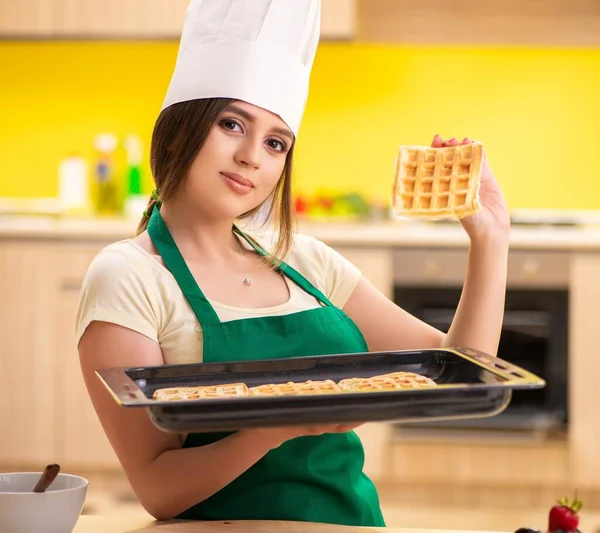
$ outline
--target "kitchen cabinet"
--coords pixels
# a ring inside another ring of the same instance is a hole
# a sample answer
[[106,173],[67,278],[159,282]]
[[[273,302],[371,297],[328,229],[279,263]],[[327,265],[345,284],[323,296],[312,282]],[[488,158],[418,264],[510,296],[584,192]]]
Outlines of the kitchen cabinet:
[[61,384],[56,393],[56,428],[59,444],[57,448],[58,459],[63,464],[70,464],[74,467],[100,469],[119,468],[119,462],[103,431],[88,394],[81,373],[75,335],[75,322],[79,293],[84,275],[91,261],[98,250],[95,246],[81,246],[62,244],[55,249],[54,263],[57,267],[54,285],[55,306],[54,311],[55,330],[53,351],[55,364],[56,382]]
[[183,17],[189,0],[105,0],[98,2],[91,0],[11,0],[0,3],[0,34],[7,37],[88,38],[104,37],[109,38],[119,37],[152,38],[163,38],[179,35],[183,24]]
[[54,15],[56,0],[4,0],[0,2],[0,37],[5,36],[19,37],[28,35],[33,36],[48,36],[52,34],[54,30]]
[[598,307],[600,299],[600,253],[580,253],[573,257],[571,268],[570,299],[570,334],[569,353],[576,355],[569,358],[569,392],[571,427],[569,438],[572,461],[572,474],[581,487],[598,486],[600,479],[600,453],[598,453],[600,440],[600,416],[597,411],[600,400],[600,366],[599,362],[600,330]]
[[117,468],[118,462],[104,435],[86,391],[80,371],[78,355],[75,345],[75,315],[79,288],[88,264],[96,251],[96,247],[63,246],[49,242],[23,242],[7,241],[0,244],[0,289],[3,299],[0,310],[0,380],[4,400],[0,404],[0,419],[10,431],[3,431],[0,440],[0,463],[14,465],[20,468],[41,468],[51,462],[57,462],[68,468]]
[[[506,0],[502,3],[460,0],[450,3],[444,0],[428,0],[418,3],[411,0],[322,0],[322,39],[327,40],[359,40],[363,42],[448,44],[598,45],[600,41],[600,4],[595,0],[573,0],[569,2],[558,0]],[[3,0],[0,4],[0,37],[69,38],[179,39],[188,0],[105,0],[98,2],[91,0]]]
[[427,439],[406,437],[400,430],[391,444],[384,481],[400,481],[402,485],[463,486],[475,486],[483,484],[494,486],[527,486],[560,487],[564,492],[574,483],[570,468],[569,446],[565,441],[520,441],[507,438],[479,437],[475,434],[458,438],[431,437]]
[[[419,3],[409,0],[322,0],[322,39],[345,40],[357,39],[363,42],[402,43],[506,44],[561,45],[596,45],[600,43],[600,4],[595,0],[573,0],[569,2],[558,0],[506,0],[502,3],[459,0],[449,3],[444,0],[425,0]],[[3,0],[0,4],[0,37],[92,38],[179,39],[188,0],[105,0],[98,2],[91,0]]]
[[189,0],[105,0],[98,2],[91,0],[55,0],[57,6],[54,27],[54,32],[57,37],[63,35],[87,37],[111,37],[162,38],[179,35],[182,29],[185,11]]
[[[0,37],[92,38],[179,39],[183,25],[185,12],[190,0],[104,0],[100,2],[92,0],[6,0],[0,3]],[[323,39],[349,39],[354,36],[356,24],[356,0],[322,0],[322,10],[321,33]]]
[[58,384],[55,379],[56,374],[55,355],[52,349],[55,333],[54,286],[51,269],[53,253],[53,246],[45,243],[14,242],[4,243],[0,241],[0,293],[2,297],[0,308],[0,389],[2,393],[0,412],[3,429],[0,433],[0,462],[17,465],[28,463],[40,468],[54,461],[58,452],[59,440],[55,425],[55,421],[59,415],[56,406]]
[[393,256],[387,249],[373,249],[357,247],[341,246],[334,249],[352,263],[368,278],[371,283],[387,297],[392,299],[394,282],[393,277]]
[[598,45],[600,41],[600,3],[596,0],[507,0],[501,2],[478,2],[471,0],[423,0],[419,2],[412,0],[361,0],[358,5],[358,18],[360,22],[356,39],[368,42],[422,44],[432,45],[441,44],[507,44],[530,45]]

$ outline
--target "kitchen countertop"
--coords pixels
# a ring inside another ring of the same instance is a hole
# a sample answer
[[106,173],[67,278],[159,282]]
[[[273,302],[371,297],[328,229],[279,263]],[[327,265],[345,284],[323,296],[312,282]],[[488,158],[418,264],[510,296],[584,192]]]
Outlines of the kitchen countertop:
[[[376,247],[417,247],[432,246],[450,248],[463,248],[468,246],[468,237],[458,222],[446,224],[410,221],[354,222],[332,221],[323,222],[304,221],[299,223],[298,231],[315,237],[333,246]],[[42,216],[20,216],[2,215],[0,219],[0,238],[64,241],[97,241],[105,243],[112,242],[132,236],[137,225],[136,221],[118,218],[77,218]],[[511,248],[530,249],[600,251],[600,223],[583,223],[575,226],[529,225],[513,224],[511,231]]]
[[241,521],[213,522],[179,521],[158,522],[143,518],[137,518],[119,516],[111,517],[82,515],[72,533],[226,533],[360,533],[383,531],[394,533],[468,533],[464,531],[456,532],[448,530],[435,530],[392,528],[349,527],[326,524],[296,522]]

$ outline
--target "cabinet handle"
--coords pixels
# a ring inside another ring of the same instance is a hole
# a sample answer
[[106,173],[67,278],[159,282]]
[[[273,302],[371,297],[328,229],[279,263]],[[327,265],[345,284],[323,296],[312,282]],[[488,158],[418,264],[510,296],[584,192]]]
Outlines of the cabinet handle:
[[538,260],[533,259],[529,259],[523,262],[522,269],[524,276],[528,279],[532,279],[536,277],[539,273],[540,269],[540,264]]
[[61,284],[60,290],[63,292],[79,292],[81,288],[82,284],[82,280],[63,280]]
[[432,277],[438,277],[442,274],[442,270],[441,266],[437,261],[431,260],[426,260],[424,267],[424,273],[431,278]]

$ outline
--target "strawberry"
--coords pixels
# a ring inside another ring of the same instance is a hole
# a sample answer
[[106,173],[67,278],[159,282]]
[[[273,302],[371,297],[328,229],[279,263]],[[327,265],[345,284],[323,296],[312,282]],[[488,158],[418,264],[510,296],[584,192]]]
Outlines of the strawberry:
[[578,511],[582,508],[582,502],[575,498],[571,504],[567,498],[562,498],[551,509],[549,515],[549,532],[553,532],[559,530],[569,532],[576,532],[578,527],[579,521]]

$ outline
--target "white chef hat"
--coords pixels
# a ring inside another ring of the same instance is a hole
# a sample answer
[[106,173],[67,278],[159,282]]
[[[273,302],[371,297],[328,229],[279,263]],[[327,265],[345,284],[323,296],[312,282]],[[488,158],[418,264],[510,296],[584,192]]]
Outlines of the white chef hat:
[[266,109],[280,116],[292,131],[297,135],[308,96],[309,78],[320,35],[321,0],[191,0],[186,13],[175,69],[162,108],[163,109],[175,103],[195,99],[216,97],[235,98]]

